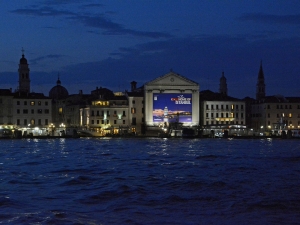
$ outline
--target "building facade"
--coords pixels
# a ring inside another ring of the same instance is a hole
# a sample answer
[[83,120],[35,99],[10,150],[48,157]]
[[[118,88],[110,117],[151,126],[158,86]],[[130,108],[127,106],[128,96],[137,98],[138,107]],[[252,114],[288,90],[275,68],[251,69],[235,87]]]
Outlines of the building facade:
[[52,121],[52,106],[51,99],[39,93],[28,93],[25,95],[18,92],[14,94],[13,103],[13,123],[15,128],[24,132],[22,133],[28,134],[32,133],[33,136],[44,135],[50,135],[53,131],[53,127],[51,127]]
[[4,128],[8,129],[12,129],[13,127],[13,94],[11,89],[0,89],[0,129]]
[[267,132],[269,134],[280,135],[282,131],[292,130],[300,128],[300,97],[286,97],[278,95],[273,96],[266,96],[263,100],[257,101],[252,104],[251,115],[252,119],[252,123],[251,127],[258,133],[263,133]]
[[93,100],[89,106],[80,109],[80,126],[86,130],[84,131],[96,136],[113,135],[122,134],[126,134],[130,133],[134,131],[131,127],[129,116],[129,111],[127,98],[124,96],[115,96],[114,98],[109,100],[103,99]]
[[153,131],[156,132],[163,127],[169,127],[175,123],[181,123],[183,127],[198,127],[200,118],[199,107],[199,84],[171,71],[171,72],[146,83],[144,87],[145,105],[145,124],[147,132]]

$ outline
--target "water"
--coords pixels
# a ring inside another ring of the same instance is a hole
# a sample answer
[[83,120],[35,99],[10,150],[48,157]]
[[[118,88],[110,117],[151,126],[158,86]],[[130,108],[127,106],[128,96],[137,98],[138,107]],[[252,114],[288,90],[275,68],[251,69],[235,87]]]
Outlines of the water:
[[296,224],[300,222],[300,140],[278,140],[266,139],[260,140],[194,139],[88,139],[56,139],[0,140],[0,223],[5,224]]

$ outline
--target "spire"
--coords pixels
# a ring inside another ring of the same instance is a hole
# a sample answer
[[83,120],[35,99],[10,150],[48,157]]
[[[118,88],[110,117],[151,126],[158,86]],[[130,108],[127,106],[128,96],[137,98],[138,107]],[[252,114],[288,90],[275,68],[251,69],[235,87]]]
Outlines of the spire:
[[220,94],[222,94],[226,96],[227,96],[227,90],[228,92],[227,85],[227,80],[225,76],[224,75],[224,70],[222,73],[222,77],[220,79],[220,83],[219,90]]
[[262,59],[260,63],[260,67],[259,69],[257,82],[256,89],[256,99],[259,100],[260,100],[260,99],[265,97],[265,82],[263,69],[262,64]]
[[58,72],[58,76],[57,85],[61,85],[60,76]]
[[260,66],[258,77],[260,79],[264,79],[264,75],[262,65],[262,61],[261,59]]

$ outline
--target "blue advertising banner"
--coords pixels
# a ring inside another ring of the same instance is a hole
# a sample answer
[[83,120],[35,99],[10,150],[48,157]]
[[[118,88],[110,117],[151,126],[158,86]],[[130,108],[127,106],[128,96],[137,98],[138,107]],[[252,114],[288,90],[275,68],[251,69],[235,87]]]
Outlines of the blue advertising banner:
[[169,122],[167,123],[176,122],[192,122],[192,94],[169,93],[159,93],[157,94],[153,94],[153,122]]

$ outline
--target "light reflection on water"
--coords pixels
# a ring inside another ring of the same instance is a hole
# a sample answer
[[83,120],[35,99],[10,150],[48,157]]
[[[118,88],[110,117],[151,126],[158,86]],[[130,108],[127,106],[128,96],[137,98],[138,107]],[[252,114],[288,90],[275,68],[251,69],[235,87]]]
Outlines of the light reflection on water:
[[278,140],[270,139],[252,140],[220,139],[160,139],[156,138],[142,139],[87,138],[85,139],[47,139],[1,140],[0,165],[0,222],[7,224],[125,224],[291,224],[300,221],[300,194],[299,190],[300,180],[300,142],[292,140]]

